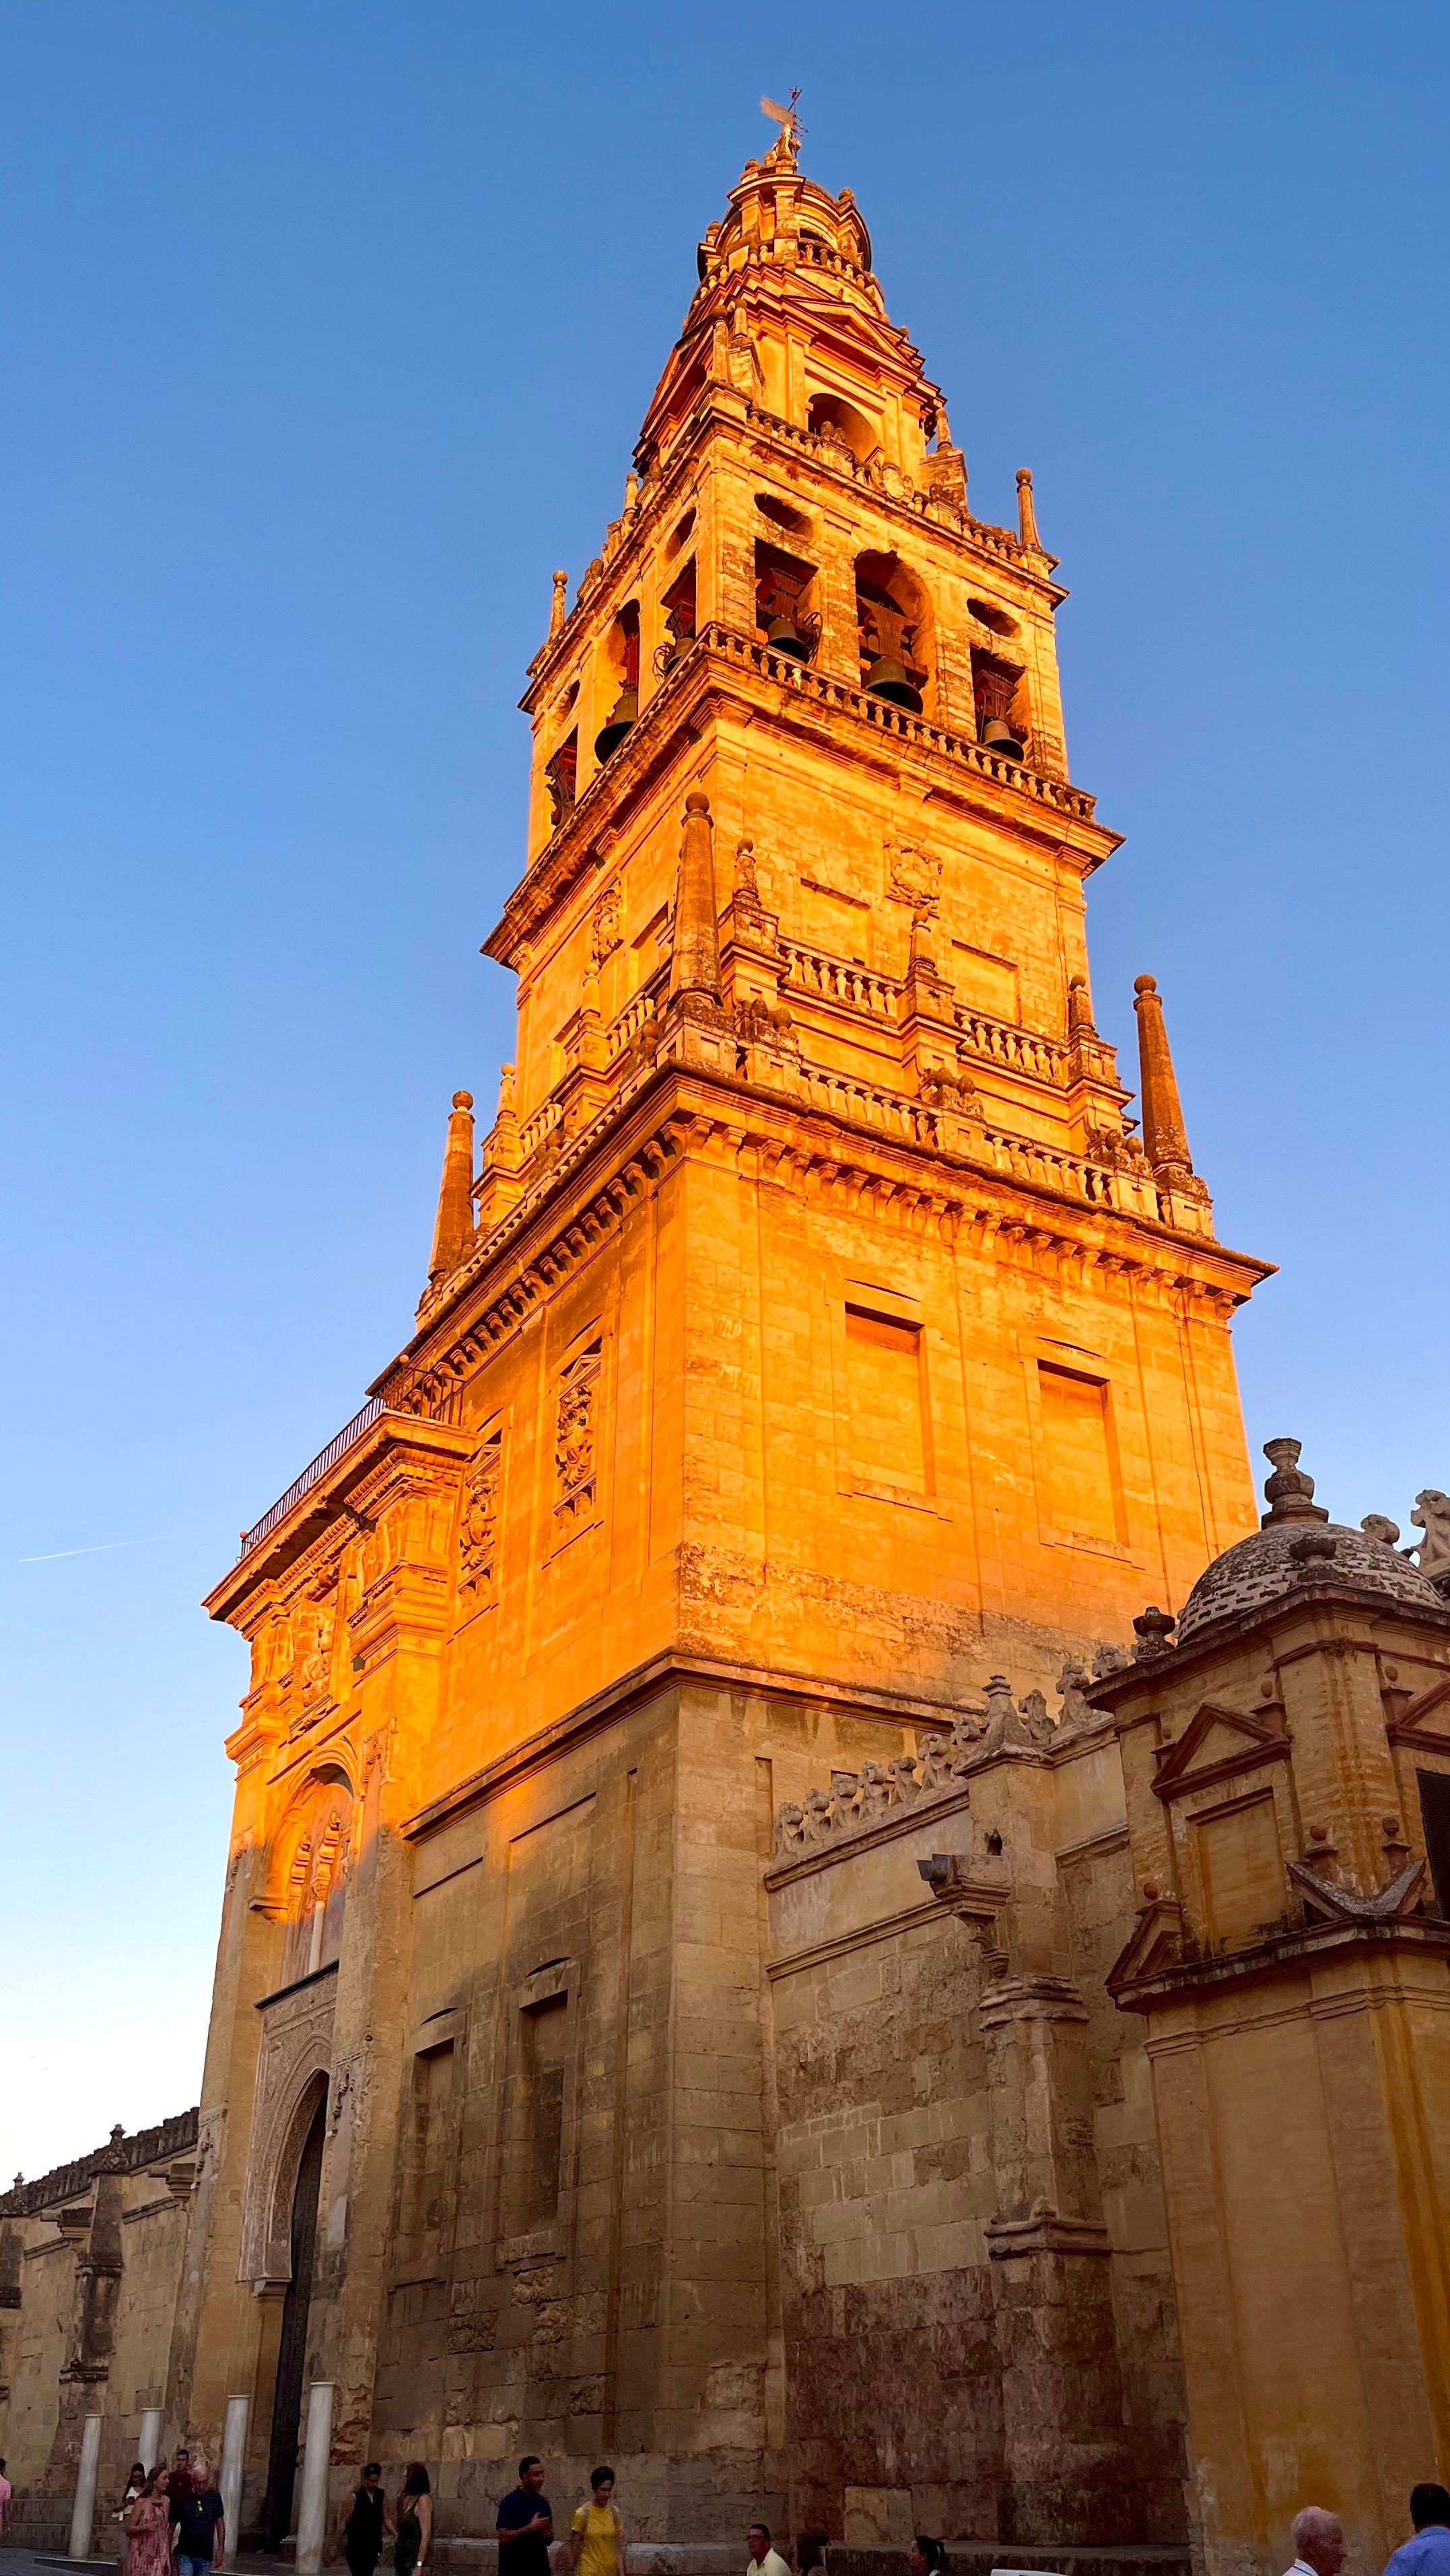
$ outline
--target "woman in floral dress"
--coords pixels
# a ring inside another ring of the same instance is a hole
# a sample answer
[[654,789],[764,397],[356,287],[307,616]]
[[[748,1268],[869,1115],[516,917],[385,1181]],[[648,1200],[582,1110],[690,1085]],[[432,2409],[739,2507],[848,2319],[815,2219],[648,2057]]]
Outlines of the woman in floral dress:
[[163,2472],[154,2469],[147,2477],[138,2498],[125,2510],[123,2528],[127,2540],[126,2576],[171,2576],[170,2518],[171,2510]]

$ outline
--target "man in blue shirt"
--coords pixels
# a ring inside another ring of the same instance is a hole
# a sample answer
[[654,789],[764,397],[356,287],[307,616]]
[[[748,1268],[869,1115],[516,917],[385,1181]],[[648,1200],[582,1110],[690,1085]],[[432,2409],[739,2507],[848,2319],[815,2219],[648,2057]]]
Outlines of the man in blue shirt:
[[549,2546],[554,2537],[552,2509],[543,2493],[544,2469],[537,2455],[526,2455],[519,2463],[519,2485],[501,2499],[496,2519],[500,2576],[550,2576]]
[[1387,2563],[1384,2576],[1450,2576],[1450,2493],[1439,2483],[1418,2483],[1410,2493],[1410,2514],[1416,2536],[1394,2551]]

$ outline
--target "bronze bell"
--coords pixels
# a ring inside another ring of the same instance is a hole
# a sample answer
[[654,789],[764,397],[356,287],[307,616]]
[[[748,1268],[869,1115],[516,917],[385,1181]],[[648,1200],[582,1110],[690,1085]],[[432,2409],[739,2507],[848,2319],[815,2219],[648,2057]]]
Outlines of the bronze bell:
[[801,660],[808,658],[810,648],[807,640],[800,632],[792,614],[784,613],[773,618],[768,624],[765,638],[767,647]]
[[923,703],[921,695],[899,661],[883,656],[875,661],[866,675],[865,686],[867,690],[913,713],[921,713]]
[[1014,760],[1022,760],[1025,745],[1014,733],[1010,723],[1000,717],[988,718],[982,727],[981,740],[983,747]]
[[637,686],[625,684],[621,689],[608,721],[596,737],[594,748],[596,757],[603,764],[622,742],[637,720],[639,711]]

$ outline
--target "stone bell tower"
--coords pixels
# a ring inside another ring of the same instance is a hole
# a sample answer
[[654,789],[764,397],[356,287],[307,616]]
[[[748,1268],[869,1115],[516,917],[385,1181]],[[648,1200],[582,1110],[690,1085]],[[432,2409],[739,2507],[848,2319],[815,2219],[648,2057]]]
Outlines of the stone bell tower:
[[[807,1859],[771,1916],[775,1809],[887,1761],[913,1777],[918,1730],[946,1729],[992,1673],[1011,1780],[1024,1855],[1048,1850],[1045,1690],[1128,1630],[1147,1592],[1172,1606],[1254,1518],[1228,1325],[1265,1266],[1220,1245],[1187,1150],[1156,987],[1140,979],[1144,1141],[1089,1001],[1083,885],[1117,845],[1068,771],[1052,623],[1062,592],[1021,474],[1015,528],[974,517],[942,398],[885,308],[858,208],[801,176],[788,127],[700,245],[700,284],[647,415],[619,516],[529,668],[533,763],[527,863],[485,946],[518,977],[518,1039],[475,1175],[470,1096],[455,1095],[428,1280],[412,1337],[360,1414],[252,1532],[209,1606],[252,1638],[255,1674],[237,1736],[238,1814],[203,2111],[203,2197],[176,2385],[202,2428],[235,2390],[253,2391],[251,2473],[284,2531],[304,2389],[326,2388],[335,2475],[369,2454],[438,2461],[441,2527],[486,2531],[506,2463],[527,2446],[565,2465],[627,2451],[631,2526],[647,2538],[733,2536],[744,2497],[841,2518],[835,2474],[794,2456],[769,1958],[777,1938],[848,1942]],[[1036,2063],[1015,2025],[1062,1985],[1046,1930],[1041,1975],[1002,1984],[994,2064]],[[904,2257],[950,2306],[982,2248],[964,2218]],[[1041,2260],[1064,2268],[1107,2249],[1101,2217],[1063,2214]],[[908,1864],[910,1939],[957,1937]],[[989,2520],[1005,2474],[986,2455],[969,2510]]]

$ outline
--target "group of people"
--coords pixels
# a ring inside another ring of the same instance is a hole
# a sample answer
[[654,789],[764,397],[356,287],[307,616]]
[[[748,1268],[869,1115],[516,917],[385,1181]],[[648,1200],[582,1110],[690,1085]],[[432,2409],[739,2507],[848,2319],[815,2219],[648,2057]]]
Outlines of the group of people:
[[[1437,2482],[1422,2482],[1412,2489],[1409,2500],[1409,2514],[1414,2536],[1391,2553],[1382,2576],[1450,2576],[1450,2491]],[[1290,2530],[1296,2555],[1287,2576],[1341,2576],[1348,2550],[1339,2516],[1324,2508],[1309,2506],[1296,2515]]]
[[[369,2463],[334,2541],[333,2556],[344,2556],[351,2576],[374,2576],[388,2535],[394,2538],[394,2576],[424,2576],[433,2529],[432,2501],[427,2468],[417,2461],[407,2467],[394,2514],[389,2514],[378,2463]],[[556,2538],[554,2511],[544,2491],[546,2470],[538,2455],[528,2454],[519,2461],[518,2482],[498,2506],[499,2576],[553,2576],[551,2550]],[[603,2464],[591,2473],[591,2496],[571,2516],[566,2576],[626,2576],[624,2521],[615,2502],[615,2471]],[[1413,2488],[1408,2506],[1415,2535],[1390,2557],[1383,2576],[1450,2576],[1450,2491],[1428,2481]],[[1342,2576],[1347,2549],[1338,2516],[1322,2508],[1307,2507],[1296,2516],[1291,2531],[1296,2556],[1287,2576]],[[756,2521],[746,2530],[747,2576],[792,2576],[765,2523]],[[942,2540],[918,2533],[907,2556],[908,2576],[946,2576],[947,2554]],[[799,2546],[800,2576],[822,2565],[824,2544],[808,2539]],[[202,2570],[177,2556],[181,2576],[202,2576]],[[127,2576],[161,2576],[161,2569],[128,2567]]]
[[161,2462],[149,2470],[139,2461],[132,2465],[120,2514],[123,2539],[121,2558],[122,2576],[208,2576],[223,2552],[225,2531],[223,2502],[203,2460],[193,2463],[186,2447],[177,2449],[170,2467]]

